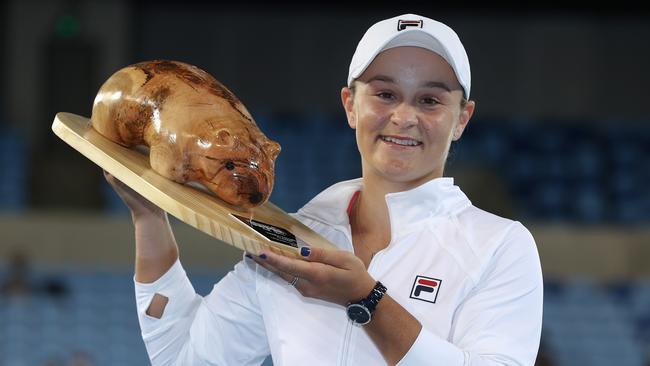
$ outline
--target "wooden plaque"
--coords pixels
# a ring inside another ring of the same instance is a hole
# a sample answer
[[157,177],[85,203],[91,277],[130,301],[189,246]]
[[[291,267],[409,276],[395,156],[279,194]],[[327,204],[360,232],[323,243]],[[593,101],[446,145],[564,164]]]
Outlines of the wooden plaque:
[[265,248],[292,257],[301,258],[298,248],[305,245],[327,248],[337,247],[269,201],[249,212],[240,211],[208,193],[191,186],[178,183],[160,175],[151,169],[148,156],[110,141],[93,129],[88,118],[73,114],[61,112],[56,114],[52,127],[55,134],[76,150],[150,201],[180,220],[221,241],[253,254],[257,254]]

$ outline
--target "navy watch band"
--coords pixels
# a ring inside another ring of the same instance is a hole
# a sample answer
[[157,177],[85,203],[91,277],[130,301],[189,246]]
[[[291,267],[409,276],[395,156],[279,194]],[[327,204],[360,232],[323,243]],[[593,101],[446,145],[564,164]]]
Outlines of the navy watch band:
[[363,304],[367,307],[371,314],[375,311],[376,307],[381,299],[382,299],[384,294],[386,293],[387,289],[380,281],[377,281],[375,286],[368,296],[362,300],[365,304]]
[[387,290],[387,289],[381,282],[377,281],[374,288],[367,297],[357,302],[348,304],[347,309],[348,316],[355,324],[364,325],[369,323],[376,308],[379,302],[383,297]]

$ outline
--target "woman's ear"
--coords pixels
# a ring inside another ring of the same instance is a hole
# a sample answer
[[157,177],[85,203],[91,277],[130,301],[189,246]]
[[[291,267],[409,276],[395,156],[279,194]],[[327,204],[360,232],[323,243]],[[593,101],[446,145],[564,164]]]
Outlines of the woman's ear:
[[465,106],[461,110],[459,116],[458,123],[455,128],[453,136],[453,141],[459,140],[463,132],[471,118],[474,112],[475,108],[475,102],[471,100],[466,102]]
[[342,88],[341,93],[341,98],[343,106],[345,111],[349,126],[354,129],[356,128],[356,117],[354,111],[354,95],[351,89],[347,86]]

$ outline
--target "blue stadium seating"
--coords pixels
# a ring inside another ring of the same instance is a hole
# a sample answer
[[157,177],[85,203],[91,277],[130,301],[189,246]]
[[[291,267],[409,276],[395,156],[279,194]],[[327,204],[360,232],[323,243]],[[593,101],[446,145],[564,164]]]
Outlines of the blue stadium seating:
[[586,278],[578,278],[565,283],[554,281],[545,297],[543,330],[549,353],[553,356],[559,366],[600,365],[617,365],[644,366],[648,356],[646,349],[650,343],[638,337],[637,327],[641,325],[639,321],[629,316],[630,310],[629,302],[622,300],[632,294],[642,293],[641,288],[635,286],[626,290],[619,287],[606,288]]
[[[29,298],[0,298],[0,365],[44,365],[47,360],[67,361],[74,352],[84,352],[90,355],[97,365],[144,365],[149,363],[140,335],[136,313],[131,273],[120,272],[70,270],[54,274],[69,286],[69,295],[64,298],[54,298],[41,295]],[[586,278],[577,278],[569,281],[548,280],[545,287],[543,335],[546,353],[560,366],[603,365],[644,366],[650,354],[650,279],[604,286]],[[188,271],[191,280],[198,293],[204,295],[210,292],[213,286],[228,270],[224,269],[211,273]],[[35,281],[48,276],[51,272],[42,271],[34,277]],[[264,365],[269,366],[273,363],[268,359]]]
[[[517,207],[519,218],[527,219],[595,224],[609,222],[624,224],[636,224],[650,220],[650,196],[647,192],[647,184],[650,174],[647,164],[650,159],[650,132],[642,123],[622,128],[606,124],[599,127],[584,128],[586,122],[570,121],[535,121],[520,119],[498,121],[485,119],[472,122],[460,141],[452,144],[449,162],[457,167],[479,165],[492,168],[505,181]],[[276,182],[271,200],[287,211],[295,211],[320,191],[335,182],[361,176],[361,166],[354,131],[348,127],[344,115],[261,113],[255,117],[264,133],[282,145],[282,151],[276,162]],[[108,211],[120,214],[126,213],[126,208],[106,184],[104,188]]]
[[20,212],[25,208],[27,201],[27,192],[26,188],[27,184],[27,165],[28,158],[26,145],[23,137],[16,131],[0,129],[0,211],[5,211]]

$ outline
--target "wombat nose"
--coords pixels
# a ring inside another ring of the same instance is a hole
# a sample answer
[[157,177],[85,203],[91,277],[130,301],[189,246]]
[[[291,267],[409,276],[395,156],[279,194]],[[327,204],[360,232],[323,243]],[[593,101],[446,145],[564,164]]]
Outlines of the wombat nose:
[[260,192],[256,192],[252,194],[251,194],[249,199],[251,204],[256,204],[262,201],[263,197],[263,194]]

